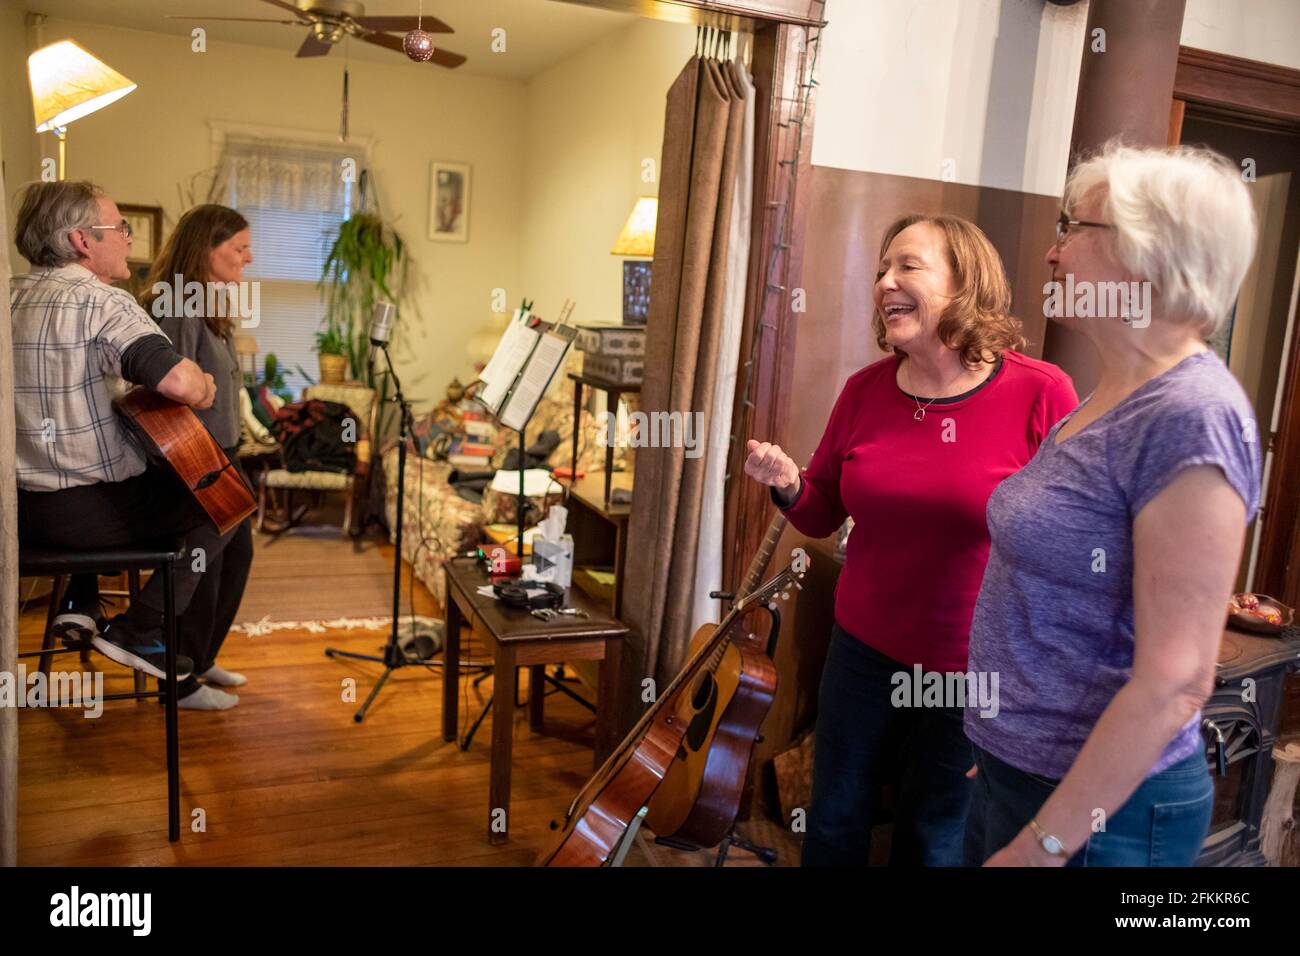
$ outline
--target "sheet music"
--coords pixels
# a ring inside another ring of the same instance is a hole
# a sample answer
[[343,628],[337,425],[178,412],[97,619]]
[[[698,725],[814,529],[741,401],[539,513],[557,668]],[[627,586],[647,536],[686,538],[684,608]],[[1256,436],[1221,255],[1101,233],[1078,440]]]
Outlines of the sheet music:
[[479,377],[486,383],[479,396],[483,402],[495,411],[499,408],[520,370],[528,359],[540,334],[522,322],[512,321],[488,364]]
[[538,341],[522,377],[498,417],[503,426],[517,430],[524,427],[550,381],[562,362],[573,336],[564,336],[548,332]]

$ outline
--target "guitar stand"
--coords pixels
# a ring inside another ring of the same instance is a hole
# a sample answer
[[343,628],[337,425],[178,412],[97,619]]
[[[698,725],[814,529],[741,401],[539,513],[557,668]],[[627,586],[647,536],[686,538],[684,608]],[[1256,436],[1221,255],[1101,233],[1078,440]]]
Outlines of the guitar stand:
[[[718,845],[718,852],[713,865],[718,868],[724,866],[730,849],[734,847],[752,853],[767,865],[775,864],[778,858],[777,851],[773,848],[756,844],[739,836],[736,832],[736,825],[734,821],[731,828]],[[765,652],[770,658],[774,653],[780,628],[780,612],[771,606],[764,606],[771,618],[768,642]],[[662,837],[656,837],[654,843],[680,850],[696,852],[705,848],[689,842]],[[733,592],[711,591],[709,597],[731,603],[736,597]]]
[[752,853],[768,866],[777,863],[777,852],[772,848],[755,844],[738,836],[734,828],[720,843],[714,866],[721,867],[725,865],[729,849],[733,847]]

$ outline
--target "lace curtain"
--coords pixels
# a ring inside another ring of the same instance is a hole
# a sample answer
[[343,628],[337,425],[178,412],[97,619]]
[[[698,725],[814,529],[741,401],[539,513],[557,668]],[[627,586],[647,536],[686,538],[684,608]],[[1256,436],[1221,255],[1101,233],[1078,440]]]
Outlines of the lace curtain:
[[[341,146],[305,144],[229,136],[224,146],[211,194],[237,207],[272,207],[292,211],[345,213],[350,203],[349,183],[355,181],[363,162],[356,150]],[[350,160],[352,164],[350,170],[345,164]]]

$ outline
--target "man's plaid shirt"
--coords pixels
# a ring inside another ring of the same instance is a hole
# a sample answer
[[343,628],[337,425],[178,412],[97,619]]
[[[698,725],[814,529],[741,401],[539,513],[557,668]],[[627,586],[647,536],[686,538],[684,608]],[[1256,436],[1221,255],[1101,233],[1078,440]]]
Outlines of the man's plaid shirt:
[[120,482],[145,471],[145,457],[110,404],[120,384],[122,355],[129,346],[146,336],[163,334],[158,326],[127,292],[103,283],[83,266],[75,264],[15,276],[11,281],[17,439],[17,485],[23,490],[50,491],[103,482]]

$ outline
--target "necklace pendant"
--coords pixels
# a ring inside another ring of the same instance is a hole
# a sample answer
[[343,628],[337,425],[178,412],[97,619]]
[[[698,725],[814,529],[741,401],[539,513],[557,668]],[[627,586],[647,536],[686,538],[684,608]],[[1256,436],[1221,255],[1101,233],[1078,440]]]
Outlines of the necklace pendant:
[[926,410],[923,408],[919,408],[914,412],[913,419],[919,422],[924,420]]

